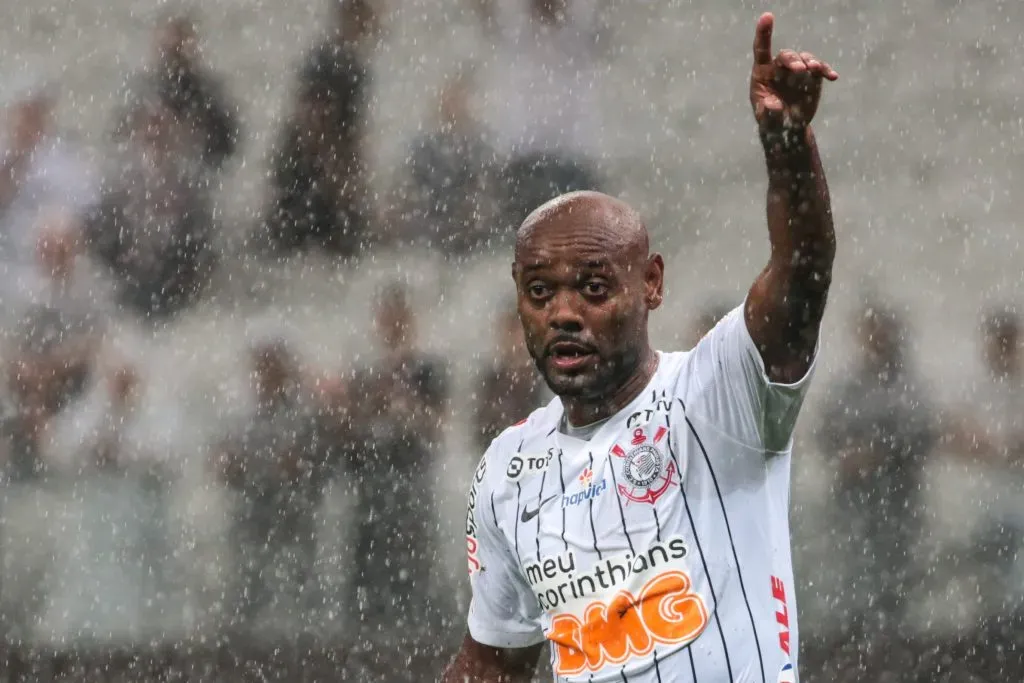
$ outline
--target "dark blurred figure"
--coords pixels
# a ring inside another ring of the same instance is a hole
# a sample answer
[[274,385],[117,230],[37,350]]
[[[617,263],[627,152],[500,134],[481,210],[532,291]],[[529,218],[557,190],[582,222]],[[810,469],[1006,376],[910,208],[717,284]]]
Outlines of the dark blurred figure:
[[976,471],[985,478],[987,498],[978,509],[982,517],[979,529],[970,540],[972,546],[965,550],[979,572],[978,583],[981,588],[978,605],[983,617],[1001,619],[1011,616],[1024,619],[1024,608],[1019,607],[1024,591],[1019,575],[1021,552],[1024,547],[1024,390],[1024,360],[1022,356],[1022,321],[1013,307],[997,307],[982,315],[979,338],[985,373],[966,390],[965,403],[949,421],[947,436],[954,453],[973,462]]
[[140,77],[150,82],[165,108],[188,132],[200,165],[207,171],[219,171],[228,159],[236,152],[240,135],[240,124],[236,105],[229,101],[223,82],[203,60],[198,33],[199,25],[196,17],[186,13],[170,13],[161,17],[156,24],[153,46],[154,54],[151,63]]
[[502,179],[503,186],[501,225],[507,237],[535,207],[560,194],[577,190],[603,190],[605,184],[597,165],[602,128],[602,107],[596,96],[599,66],[603,48],[601,4],[590,0],[477,0],[485,31],[495,52],[485,79],[487,89],[485,122],[495,136],[496,148],[506,161]]
[[[321,501],[327,470],[319,449],[314,448],[316,424],[313,402],[301,382],[296,360],[287,344],[281,339],[264,339],[252,344],[249,359],[255,397],[255,409],[241,433],[222,444],[218,463],[224,480],[237,494],[233,538],[239,564],[236,603],[243,624],[247,624],[272,602],[279,590],[305,610],[315,606],[314,562],[316,553],[315,514]],[[284,567],[282,576],[277,570],[280,565]]]
[[100,203],[89,212],[85,222],[85,235],[89,252],[109,269],[117,285],[118,302],[134,315],[155,320],[171,317],[196,301],[210,280],[217,259],[211,241],[215,226],[209,195],[200,179],[200,172],[188,158],[188,134],[155,90],[144,86],[130,100],[117,156],[113,160]]
[[971,454],[989,463],[1005,465],[1024,465],[1024,364],[1021,357],[1021,321],[1016,311],[1010,308],[989,310],[982,318],[980,333],[981,351],[986,374],[973,388],[970,406],[963,407],[954,426],[955,430],[951,437],[958,450]]
[[483,453],[489,445],[503,430],[524,419],[551,396],[544,384],[525,346],[522,329],[517,310],[512,306],[501,318],[497,335],[498,355],[496,363],[483,374],[474,401],[476,407],[474,441],[476,452]]
[[493,213],[491,193],[495,190],[495,152],[486,141],[484,130],[473,117],[469,107],[471,76],[467,71],[460,71],[446,82],[440,94],[438,105],[439,121],[435,129],[414,139],[408,152],[405,176],[393,202],[394,214],[387,222],[385,240],[426,245],[450,257],[463,256],[481,245],[488,237],[489,219]]
[[438,677],[444,660],[445,634],[454,632],[442,624],[455,613],[447,595],[431,595],[432,574],[438,565],[437,524],[434,470],[439,453],[449,391],[448,369],[442,360],[425,354],[416,347],[416,318],[402,287],[389,286],[377,302],[375,323],[382,355],[378,364],[357,374],[352,395],[353,436],[360,447],[352,454],[351,471],[359,490],[357,537],[352,551],[356,567],[352,579],[349,618],[357,632],[345,680],[425,681]]
[[80,252],[80,227],[69,211],[55,209],[42,214],[34,231],[37,235],[35,278],[21,282],[25,291],[10,299],[3,313],[2,356],[6,360],[8,384],[14,410],[4,427],[11,444],[10,473],[16,479],[31,478],[41,472],[40,439],[49,422],[69,404],[83,394],[91,375],[96,355],[112,311],[101,287],[81,275]]
[[328,0],[330,11],[329,25],[323,41],[310,50],[305,59],[306,68],[317,73],[330,91],[336,105],[333,109],[335,127],[339,130],[351,130],[354,137],[363,140],[371,91],[371,60],[381,35],[381,19],[374,0]]
[[906,362],[906,328],[895,312],[883,305],[871,304],[861,310],[855,324],[862,352],[860,365],[851,376],[830,392],[833,401],[826,409],[819,433],[823,452],[832,458],[835,468],[833,499],[838,507],[838,525],[833,531],[836,543],[848,547],[852,581],[842,598],[850,608],[848,625],[845,614],[838,619],[840,627],[850,626],[855,637],[898,633],[911,588],[918,580],[911,554],[923,528],[922,503],[919,497],[923,468],[937,440],[933,410],[925,398],[921,384]]
[[359,254],[367,244],[370,213],[365,160],[365,129],[369,86],[368,43],[375,40],[377,17],[371,4],[363,0],[347,0],[332,3],[334,23],[325,42],[309,53],[299,75],[292,113],[283,130],[272,158],[271,205],[265,226],[267,245],[271,253],[281,255],[316,247],[336,256],[350,258]]

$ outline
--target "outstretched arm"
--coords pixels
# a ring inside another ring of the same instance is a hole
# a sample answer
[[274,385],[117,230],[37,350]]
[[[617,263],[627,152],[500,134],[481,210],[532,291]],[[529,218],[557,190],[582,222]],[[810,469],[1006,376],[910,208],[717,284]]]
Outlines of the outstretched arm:
[[754,45],[754,63],[751,77],[750,96],[765,153],[768,171],[767,218],[771,248],[769,263],[749,290],[745,314],[746,324],[764,362],[770,381],[793,384],[805,375],[812,362],[831,279],[835,240],[829,194],[814,135],[810,124],[819,103],[823,79],[834,81],[839,76],[832,68],[809,53],[784,50],[773,58],[770,45],[775,18],[765,13],[758,22]]
[[443,675],[441,683],[528,683],[532,680],[540,654],[541,644],[519,649],[500,649],[480,644],[467,634],[458,653]]

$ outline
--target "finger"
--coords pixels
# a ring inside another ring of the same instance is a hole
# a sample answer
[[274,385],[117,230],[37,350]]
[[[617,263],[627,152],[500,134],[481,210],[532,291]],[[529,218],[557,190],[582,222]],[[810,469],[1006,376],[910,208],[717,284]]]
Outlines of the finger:
[[775,59],[775,63],[777,67],[795,73],[802,73],[807,71],[807,66],[799,54],[792,50],[786,49],[779,52]]
[[765,123],[771,123],[776,121],[783,116],[784,110],[784,105],[781,99],[774,95],[766,95],[757,103],[756,118]]
[[764,13],[759,19],[756,28],[753,46],[754,63],[760,65],[767,65],[772,63],[772,55],[771,42],[774,23],[774,16],[770,13]]
[[811,52],[800,52],[799,55],[810,72],[821,76],[821,63]]
[[838,78],[838,73],[836,73],[832,67],[825,62],[815,57],[812,53],[806,52],[801,52],[800,56],[803,60],[812,74],[834,81]]

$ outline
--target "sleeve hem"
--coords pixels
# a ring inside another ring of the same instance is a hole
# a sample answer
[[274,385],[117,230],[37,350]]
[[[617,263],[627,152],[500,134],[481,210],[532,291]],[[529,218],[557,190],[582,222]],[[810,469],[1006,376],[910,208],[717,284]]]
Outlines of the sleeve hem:
[[775,382],[768,377],[764,361],[756,344],[751,335],[745,319],[745,312],[747,300],[745,297],[742,304],[737,310],[737,314],[741,317],[740,324],[744,344],[756,363],[762,383],[767,387],[788,390],[798,390],[808,383],[814,374],[819,354],[821,342],[820,333],[817,337],[814,350],[811,357],[811,362],[802,377],[791,383]]

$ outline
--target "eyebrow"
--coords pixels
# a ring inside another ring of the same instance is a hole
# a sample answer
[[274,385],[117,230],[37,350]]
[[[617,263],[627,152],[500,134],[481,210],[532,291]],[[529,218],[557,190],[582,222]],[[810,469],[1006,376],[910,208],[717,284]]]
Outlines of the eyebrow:
[[[609,261],[601,259],[589,259],[591,260],[581,261],[574,264],[577,268],[588,270],[600,270],[612,267]],[[550,267],[552,263],[548,260],[537,260],[521,266],[521,272],[525,273]]]

